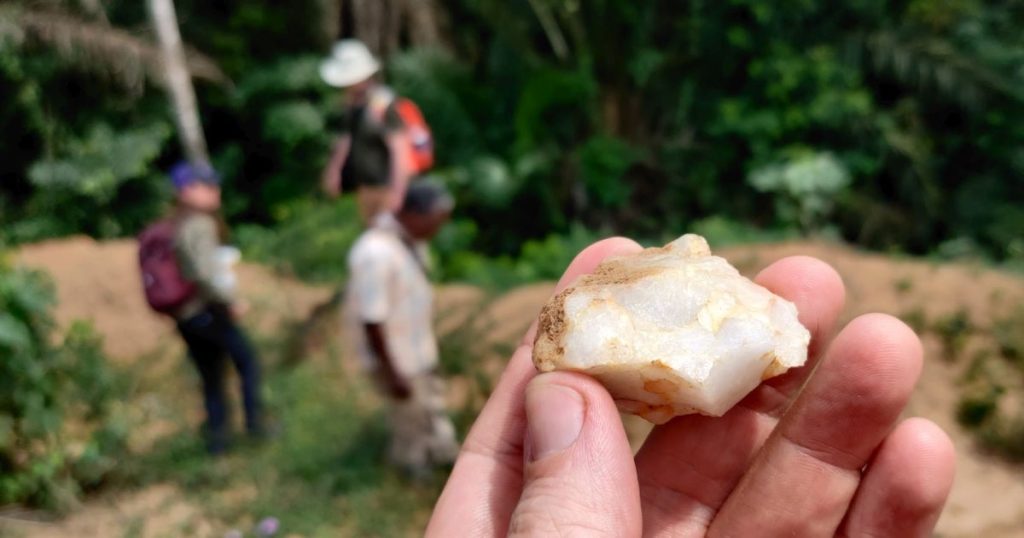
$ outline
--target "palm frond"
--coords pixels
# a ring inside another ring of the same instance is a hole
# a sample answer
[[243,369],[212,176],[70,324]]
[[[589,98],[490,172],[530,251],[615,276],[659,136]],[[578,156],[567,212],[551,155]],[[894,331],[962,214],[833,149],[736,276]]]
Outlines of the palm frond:
[[[26,8],[15,4],[0,5],[0,46],[6,45],[24,48],[38,46],[50,48],[66,61],[84,69],[109,77],[130,90],[140,91],[147,77],[153,80],[162,80],[164,75],[163,59],[159,47],[142,37],[99,21],[86,20],[71,14],[58,11]],[[224,85],[230,85],[231,81],[214,60],[194,50],[189,50],[187,54],[188,67],[192,77]]]
[[888,30],[884,30],[864,37],[861,44],[868,57],[870,67],[877,71],[893,77],[902,84],[928,92],[935,92],[969,108],[978,105],[985,96],[997,95],[1024,102],[1024,93],[1020,89],[1020,85],[1012,79],[987,66],[982,62],[960,51],[950,41],[934,36],[914,36]]

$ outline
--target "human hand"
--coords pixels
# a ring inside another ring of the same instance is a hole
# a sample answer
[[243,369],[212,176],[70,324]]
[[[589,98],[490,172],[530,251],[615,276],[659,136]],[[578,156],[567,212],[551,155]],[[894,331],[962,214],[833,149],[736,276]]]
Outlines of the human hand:
[[[634,459],[614,404],[606,390],[590,377],[565,371],[537,375],[531,360],[536,324],[527,333],[473,427],[430,521],[427,536],[579,535],[630,536],[929,536],[950,491],[954,469],[954,448],[944,432],[926,419],[898,420],[920,373],[923,352],[917,336],[897,319],[877,313],[858,317],[832,338],[845,293],[840,276],[824,262],[808,257],[790,257],[773,264],[758,275],[755,281],[797,304],[801,321],[812,333],[808,364],[762,384],[723,417],[683,416],[655,428]],[[608,256],[635,252],[641,248],[630,240],[615,238],[596,243],[577,256],[558,284],[560,290]]]
[[331,199],[336,198],[341,195],[342,181],[341,173],[351,145],[351,137],[345,136],[336,141],[332,148],[330,158],[321,175],[321,187],[324,193]]
[[329,172],[325,172],[325,173],[321,180],[321,188],[323,193],[330,199],[334,199],[340,197],[342,182],[339,171],[337,175],[334,175]]

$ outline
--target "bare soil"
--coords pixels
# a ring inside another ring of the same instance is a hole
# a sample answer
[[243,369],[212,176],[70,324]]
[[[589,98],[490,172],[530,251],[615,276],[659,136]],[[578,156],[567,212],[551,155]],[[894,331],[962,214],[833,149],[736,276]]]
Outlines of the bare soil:
[[[977,265],[939,264],[862,252],[843,246],[817,242],[795,242],[727,248],[719,252],[749,276],[776,259],[792,255],[810,255],[827,261],[841,273],[847,285],[847,307],[844,322],[866,312],[884,312],[900,317],[919,317],[930,323],[963,310],[973,326],[985,328],[1024,301],[1024,279]],[[76,319],[89,319],[106,338],[105,345],[113,359],[126,365],[140,357],[156,353],[180,355],[180,348],[170,323],[150,313],[141,298],[131,241],[98,243],[83,237],[28,246],[18,253],[17,262],[46,270],[54,277],[59,301],[57,320],[65,325]],[[925,335],[926,363],[922,378],[905,414],[926,417],[948,430],[958,449],[958,471],[954,490],[935,534],[946,537],[1007,537],[1024,535],[1024,470],[980,452],[970,435],[957,424],[953,414],[962,389],[958,384],[968,359],[944,360],[941,342],[931,333]],[[182,536],[205,535],[217,526],[203,519],[202,512],[185,494],[171,486],[153,486],[139,491],[90,499],[74,515],[53,523],[30,523],[0,515],[0,537],[9,532],[28,538],[67,536],[118,536],[135,527],[140,536]],[[545,283],[521,287],[495,298],[469,286],[441,287],[438,296],[438,327],[444,333],[472,323],[486,328],[483,341],[511,351],[550,295],[554,285]],[[333,289],[304,286],[261,267],[243,264],[239,272],[244,294],[254,306],[256,330],[272,331],[303,318],[329,298]],[[992,345],[984,331],[976,332],[967,343],[965,355]],[[638,444],[648,428],[632,419],[626,425]],[[494,355],[491,359],[496,374],[502,358]]]

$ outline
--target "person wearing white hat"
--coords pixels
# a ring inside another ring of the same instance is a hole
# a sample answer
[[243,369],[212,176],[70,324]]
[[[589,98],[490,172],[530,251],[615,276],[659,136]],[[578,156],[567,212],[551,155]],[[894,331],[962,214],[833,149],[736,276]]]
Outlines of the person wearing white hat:
[[363,42],[353,39],[344,39],[335,44],[330,55],[320,65],[320,77],[330,86],[342,89],[344,93],[344,109],[336,121],[332,121],[341,133],[322,175],[322,187],[331,197],[340,196],[343,184],[354,187],[361,218],[368,225],[379,213],[398,211],[412,172],[404,149],[406,135],[404,125],[394,106],[396,99],[394,92],[379,81],[380,64]]

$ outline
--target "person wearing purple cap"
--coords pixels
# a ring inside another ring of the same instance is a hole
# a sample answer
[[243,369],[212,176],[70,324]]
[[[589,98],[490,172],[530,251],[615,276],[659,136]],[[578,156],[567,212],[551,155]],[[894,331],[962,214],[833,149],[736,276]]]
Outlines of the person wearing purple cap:
[[172,168],[170,175],[176,194],[176,206],[170,220],[174,226],[173,250],[182,279],[193,285],[194,292],[171,313],[177,323],[177,328],[187,347],[189,355],[201,378],[207,418],[205,433],[208,450],[215,455],[225,451],[228,445],[228,407],[224,392],[224,358],[229,356],[239,375],[248,432],[255,437],[264,436],[259,389],[260,372],[258,360],[246,336],[235,320],[244,312],[244,305],[236,298],[232,278],[224,278],[226,248],[222,246],[228,231],[218,213],[221,206],[221,193],[218,174],[210,167],[182,162]]

